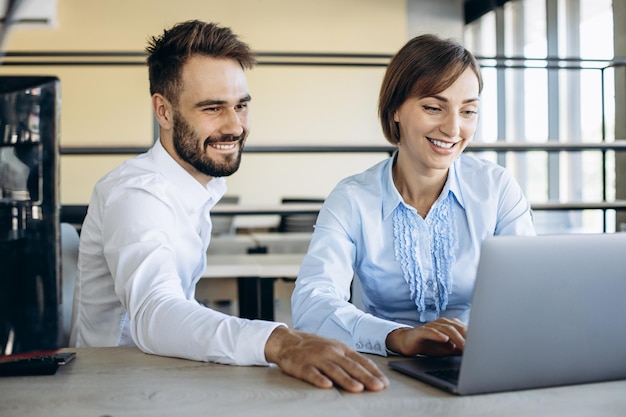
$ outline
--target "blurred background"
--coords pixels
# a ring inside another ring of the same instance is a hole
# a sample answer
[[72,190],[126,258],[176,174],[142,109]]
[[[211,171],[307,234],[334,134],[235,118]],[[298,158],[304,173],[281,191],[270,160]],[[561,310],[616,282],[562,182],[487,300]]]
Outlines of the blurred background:
[[[378,89],[388,60],[410,37],[427,32],[459,40],[480,58],[486,80],[479,126],[474,151],[511,169],[534,206],[539,233],[619,231],[625,227],[626,168],[618,139],[626,138],[625,37],[626,2],[606,0],[184,0],[2,0],[0,8],[5,14],[2,26],[0,75],[53,75],[59,78],[62,91],[60,177],[60,200],[63,205],[87,205],[95,181],[125,159],[149,147],[157,138],[150,103],[144,50],[147,38],[181,20],[200,19],[232,27],[259,55],[259,65],[248,74],[252,101],[252,129],[240,171],[228,178],[229,192],[239,204],[276,204],[286,197],[323,199],[341,178],[363,170],[389,155],[376,115]],[[276,217],[237,216],[236,227],[243,229],[268,228],[280,220]]]

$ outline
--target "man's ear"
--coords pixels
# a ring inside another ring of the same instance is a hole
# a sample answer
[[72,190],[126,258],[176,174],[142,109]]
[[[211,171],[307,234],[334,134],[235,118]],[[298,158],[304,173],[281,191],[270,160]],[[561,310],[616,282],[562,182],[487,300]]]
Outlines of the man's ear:
[[152,104],[156,120],[161,128],[161,129],[166,130],[171,130],[173,125],[173,109],[171,103],[161,94],[156,93],[152,95]]

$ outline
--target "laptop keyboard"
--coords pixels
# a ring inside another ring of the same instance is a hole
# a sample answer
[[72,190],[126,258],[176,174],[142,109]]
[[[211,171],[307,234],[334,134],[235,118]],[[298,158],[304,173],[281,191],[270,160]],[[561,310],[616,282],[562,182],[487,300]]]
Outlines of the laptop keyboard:
[[438,370],[427,371],[426,373],[433,376],[451,383],[453,384],[457,384],[459,375],[459,369],[440,369]]

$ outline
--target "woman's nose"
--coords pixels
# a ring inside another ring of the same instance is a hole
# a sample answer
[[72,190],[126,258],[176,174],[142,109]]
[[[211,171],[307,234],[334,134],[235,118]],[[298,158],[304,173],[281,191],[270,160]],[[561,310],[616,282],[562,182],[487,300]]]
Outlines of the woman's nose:
[[451,138],[458,137],[460,134],[460,119],[459,115],[450,113],[452,114],[448,114],[439,129],[446,135]]

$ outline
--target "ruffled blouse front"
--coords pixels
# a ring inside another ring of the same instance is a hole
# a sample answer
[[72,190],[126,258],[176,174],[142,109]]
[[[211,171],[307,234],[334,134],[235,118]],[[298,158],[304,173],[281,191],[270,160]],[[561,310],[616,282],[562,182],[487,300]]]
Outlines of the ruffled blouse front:
[[455,258],[455,249],[457,245],[457,232],[452,203],[453,195],[449,192],[444,199],[440,199],[435,203],[427,216],[426,220],[419,216],[415,209],[403,203],[399,204],[393,214],[394,252],[396,260],[400,263],[405,280],[409,286],[411,299],[415,302],[421,321],[426,322],[434,320],[439,317],[440,312],[446,309],[453,282],[452,268]]

